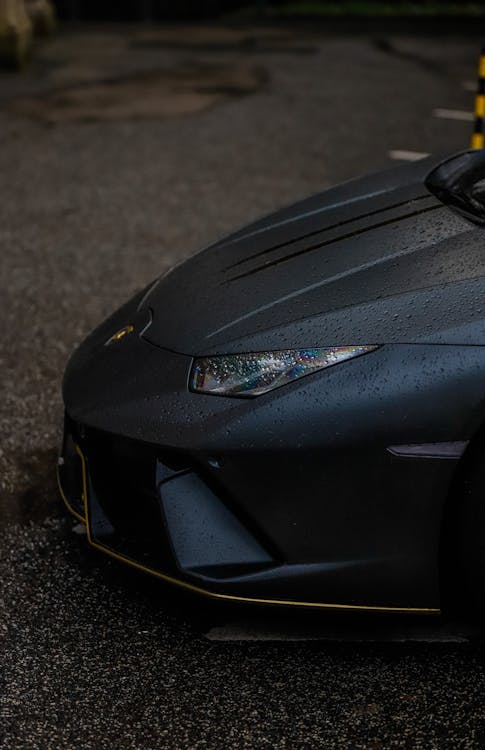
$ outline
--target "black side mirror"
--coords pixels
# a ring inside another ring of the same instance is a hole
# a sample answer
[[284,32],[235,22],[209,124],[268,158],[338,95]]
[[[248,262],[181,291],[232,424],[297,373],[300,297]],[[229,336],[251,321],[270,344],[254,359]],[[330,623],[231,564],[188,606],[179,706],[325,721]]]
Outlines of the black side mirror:
[[455,155],[445,160],[429,174],[425,180],[425,184],[429,191],[435,195],[440,201],[458,211],[471,221],[480,224],[485,224],[485,150],[469,150]]

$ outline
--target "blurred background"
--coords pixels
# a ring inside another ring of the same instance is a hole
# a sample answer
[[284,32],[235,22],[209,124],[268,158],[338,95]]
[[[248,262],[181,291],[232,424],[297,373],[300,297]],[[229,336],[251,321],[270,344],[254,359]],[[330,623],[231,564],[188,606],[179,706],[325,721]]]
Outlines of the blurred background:
[[480,14],[482,2],[463,0],[288,0],[188,0],[179,0],[175,2],[167,0],[106,0],[100,3],[95,0],[56,0],[56,6],[60,17],[64,19],[77,20],[83,19],[140,20],[146,21],[191,18],[206,18],[229,14],[235,11],[243,11],[238,15],[245,16],[274,18],[291,17],[306,17],[358,15],[428,15],[437,16],[447,14]]
[[485,17],[485,4],[483,0],[204,0],[178,0],[174,2],[169,0],[74,0],[0,0],[0,66],[19,68],[28,58],[34,36],[45,36],[55,32],[58,20],[68,24],[87,22],[162,23],[188,21],[214,21],[232,24],[261,23],[309,25],[316,22],[324,25],[327,29],[356,30],[372,29],[384,21],[388,28],[402,30],[407,26],[419,34],[433,28],[437,21],[442,28],[444,23],[455,32],[469,28],[472,20],[478,21]]

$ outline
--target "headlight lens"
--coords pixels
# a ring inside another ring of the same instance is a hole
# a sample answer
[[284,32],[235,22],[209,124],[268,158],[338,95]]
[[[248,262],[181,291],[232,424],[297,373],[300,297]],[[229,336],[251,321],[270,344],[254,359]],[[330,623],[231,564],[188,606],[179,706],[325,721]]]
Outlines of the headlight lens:
[[292,350],[214,356],[195,359],[190,378],[190,388],[196,392],[217,395],[241,397],[252,397],[260,395],[314,372],[374,350],[378,347],[373,345],[370,346],[350,346],[327,348]]

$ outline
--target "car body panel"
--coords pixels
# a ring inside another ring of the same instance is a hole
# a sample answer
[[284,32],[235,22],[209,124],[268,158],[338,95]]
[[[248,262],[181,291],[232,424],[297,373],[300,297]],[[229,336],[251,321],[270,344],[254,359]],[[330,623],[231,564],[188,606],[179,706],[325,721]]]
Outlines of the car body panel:
[[[446,207],[429,194],[421,183],[412,181],[408,184],[378,192],[375,182],[372,191],[341,205],[331,191],[320,195],[321,210],[315,210],[315,198],[294,208],[293,214],[267,220],[248,233],[228,238],[194,257],[190,263],[178,266],[155,287],[143,302],[153,310],[153,321],[146,333],[147,340],[161,347],[193,355],[283,348],[335,346],[358,343],[409,343],[413,342],[481,344],[485,341],[484,315],[479,291],[485,271],[482,230]],[[369,190],[366,180],[353,184],[353,191]],[[410,180],[414,173],[407,167],[404,173]],[[477,303],[464,307],[463,298]]]
[[[71,357],[64,380],[64,400],[67,414],[64,458],[71,468],[60,471],[62,489],[73,509],[87,517],[91,543],[156,574],[215,596],[321,605],[438,611],[440,604],[439,555],[443,515],[462,453],[481,427],[485,415],[484,232],[427,194],[422,182],[433,161],[368,178],[336,188],[256,223],[200,253],[133,298],[93,332]],[[378,345],[375,351],[314,373],[254,399],[238,399],[193,393],[188,386],[195,355],[367,344]],[[80,455],[84,469],[84,509],[79,504]]]
[[[136,299],[130,311],[125,309],[120,319],[112,322],[74,356],[67,373],[64,393],[67,412],[77,424],[184,454],[190,469],[216,489],[216,496],[251,529],[277,563],[274,568],[220,581],[217,590],[247,596],[275,597],[304,595],[307,600],[317,586],[326,601],[375,606],[439,607],[438,557],[442,512],[458,460],[397,456],[389,450],[390,446],[471,441],[484,412],[485,347],[460,347],[437,345],[386,345],[369,354],[319,372],[253,400],[238,400],[191,393],[186,386],[192,358],[149,345],[140,335],[146,323],[140,312],[137,330],[114,346],[104,346],[109,333],[126,320],[136,320]],[[213,584],[215,580],[199,571],[177,571],[187,580]]]

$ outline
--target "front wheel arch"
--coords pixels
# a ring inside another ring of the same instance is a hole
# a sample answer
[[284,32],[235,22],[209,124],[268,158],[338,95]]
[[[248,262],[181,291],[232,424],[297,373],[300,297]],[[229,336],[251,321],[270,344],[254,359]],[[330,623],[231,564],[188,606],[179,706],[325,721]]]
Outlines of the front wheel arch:
[[470,568],[470,545],[474,544],[470,532],[473,516],[477,524],[480,519],[476,518],[476,507],[479,503],[479,492],[483,482],[483,525],[485,542],[485,420],[471,439],[457,466],[443,510],[440,534],[439,568],[441,609],[444,614],[470,613],[470,615],[485,614],[485,543],[483,559],[484,565],[484,582],[483,605],[479,600],[479,592],[473,590],[472,572]]

